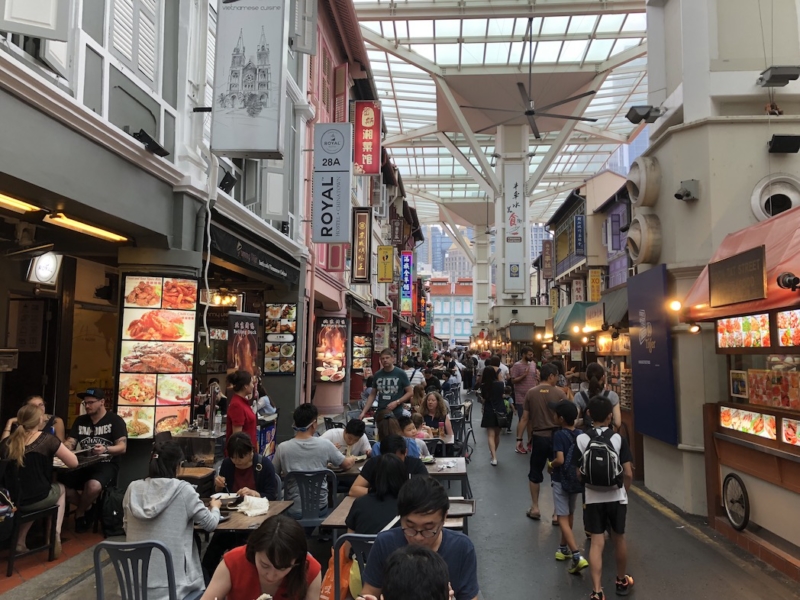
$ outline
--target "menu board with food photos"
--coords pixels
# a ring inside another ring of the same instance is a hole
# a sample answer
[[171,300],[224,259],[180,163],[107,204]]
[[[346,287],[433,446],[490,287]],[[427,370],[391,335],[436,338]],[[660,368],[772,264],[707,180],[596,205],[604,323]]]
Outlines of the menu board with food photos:
[[777,312],[778,342],[780,347],[800,347],[800,309]]
[[371,368],[372,363],[373,345],[373,336],[370,334],[353,335],[352,342],[352,371],[359,374],[363,374],[365,368]]
[[769,415],[747,410],[722,406],[720,409],[720,425],[724,428],[773,440],[777,440],[776,425],[776,417],[773,415]]
[[194,361],[198,284],[196,280],[175,277],[125,276],[124,281],[120,353],[116,398],[117,412],[125,422],[129,439],[151,439],[155,433],[168,432],[175,434],[187,431],[190,421]]
[[748,389],[748,399],[751,404],[796,410],[800,410],[800,372],[794,371],[764,370],[752,369],[747,371]]
[[265,332],[264,375],[292,375],[296,374],[297,326],[297,304],[266,304],[265,309]]
[[792,419],[783,418],[782,423],[783,441],[792,445],[800,446],[800,435],[797,434],[800,429],[800,421]]
[[317,322],[317,328],[315,338],[315,380],[319,382],[340,382],[344,380],[346,373],[346,354],[347,320],[342,317],[318,317]]
[[739,348],[771,348],[769,314],[760,314],[722,319],[716,321],[717,341],[717,346],[722,349]]

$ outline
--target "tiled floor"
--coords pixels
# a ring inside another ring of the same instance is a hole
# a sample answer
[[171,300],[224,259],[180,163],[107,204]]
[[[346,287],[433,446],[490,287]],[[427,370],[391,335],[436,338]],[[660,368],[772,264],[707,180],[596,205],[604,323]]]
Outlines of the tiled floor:
[[[47,550],[24,557],[15,561],[14,572],[11,577],[4,577],[7,566],[8,550],[0,551],[0,595],[31,579],[57,565],[62,563],[103,540],[102,534],[87,533],[75,534],[73,530],[69,529],[62,533],[62,554],[58,560],[51,562],[47,561],[48,554]],[[33,532],[29,538],[31,542],[35,539]]]

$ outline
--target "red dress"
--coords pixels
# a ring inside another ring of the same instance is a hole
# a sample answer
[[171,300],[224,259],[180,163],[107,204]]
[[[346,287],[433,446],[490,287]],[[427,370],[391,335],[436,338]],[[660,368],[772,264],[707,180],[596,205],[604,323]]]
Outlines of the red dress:
[[[224,561],[230,573],[232,587],[226,598],[230,600],[254,600],[262,594],[257,570],[255,565],[246,559],[246,546],[239,546],[224,555]],[[321,572],[321,566],[311,555],[307,553],[306,566],[306,579],[309,586]],[[304,600],[299,598],[288,598],[284,579],[274,596],[274,600]]]
[[[226,441],[233,433],[233,427],[242,427],[242,431],[250,436],[257,453],[258,451],[258,446],[256,430],[256,417],[249,402],[244,398],[238,394],[234,394],[229,404],[227,412],[226,433]],[[227,457],[227,448],[225,454]]]

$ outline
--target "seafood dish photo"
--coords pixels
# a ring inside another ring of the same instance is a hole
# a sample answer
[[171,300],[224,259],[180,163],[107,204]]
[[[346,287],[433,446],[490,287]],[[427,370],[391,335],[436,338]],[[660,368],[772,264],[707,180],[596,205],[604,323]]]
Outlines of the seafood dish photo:
[[192,340],[194,336],[194,313],[183,311],[163,310],[141,311],[137,309],[130,309],[125,311],[125,320],[127,324],[124,328],[123,338],[146,341],[155,340],[171,341]]
[[171,309],[194,310],[197,300],[197,283],[191,280],[177,279],[166,279],[163,284],[162,299],[162,307]]
[[133,407],[119,406],[117,411],[119,416],[125,421],[127,433],[129,438],[150,438],[154,435],[152,427],[154,416],[154,408],[150,407]]
[[173,434],[182,433],[188,430],[188,424],[189,406],[181,406],[172,408],[157,408],[155,418],[155,433],[171,432]]
[[148,343],[122,342],[122,354],[121,369],[123,373],[191,373],[193,368],[193,348],[191,343]]
[[[156,278],[153,283],[146,280],[139,280],[135,287],[129,291],[126,290],[125,302],[126,306],[134,306],[145,307],[158,306],[161,301],[161,286],[154,282],[161,282]],[[129,278],[129,282],[139,278]]]
[[120,404],[147,404],[151,405],[155,403],[156,391],[156,375],[128,374],[120,374],[120,384],[118,396]]

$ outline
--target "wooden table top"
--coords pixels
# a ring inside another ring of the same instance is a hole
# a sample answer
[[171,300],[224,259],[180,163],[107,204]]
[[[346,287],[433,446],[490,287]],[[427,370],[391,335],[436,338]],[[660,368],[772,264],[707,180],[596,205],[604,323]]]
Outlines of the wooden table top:
[[[460,476],[467,475],[466,459],[463,457],[451,457],[449,458],[436,458],[434,462],[425,465],[430,476],[436,478],[446,478],[453,475]],[[338,479],[344,480],[355,479],[360,473],[361,468],[364,463],[360,462],[353,465],[350,469],[343,471],[339,471],[333,470]],[[454,463],[454,467],[443,468],[443,465]]]
[[[356,498],[347,495],[339,504],[326,518],[321,526],[337,529],[342,529],[346,528],[346,519],[351,509]],[[475,500],[460,500],[451,500],[450,509],[447,514],[448,519],[458,519],[473,516],[476,511],[476,504]]]
[[[269,518],[281,514],[289,509],[294,503],[290,501],[270,501],[268,513],[264,515],[249,517],[243,513],[236,510],[229,511],[230,517],[227,521],[220,521],[216,529],[218,531],[254,530]],[[203,498],[204,503],[208,505],[209,499]],[[222,514],[227,514],[223,509]]]
[[108,458],[108,454],[98,455],[90,455],[78,454],[77,457],[79,462],[77,467],[71,468],[67,467],[59,461],[60,464],[54,464],[54,468],[60,472],[78,470],[85,467],[102,462]]

